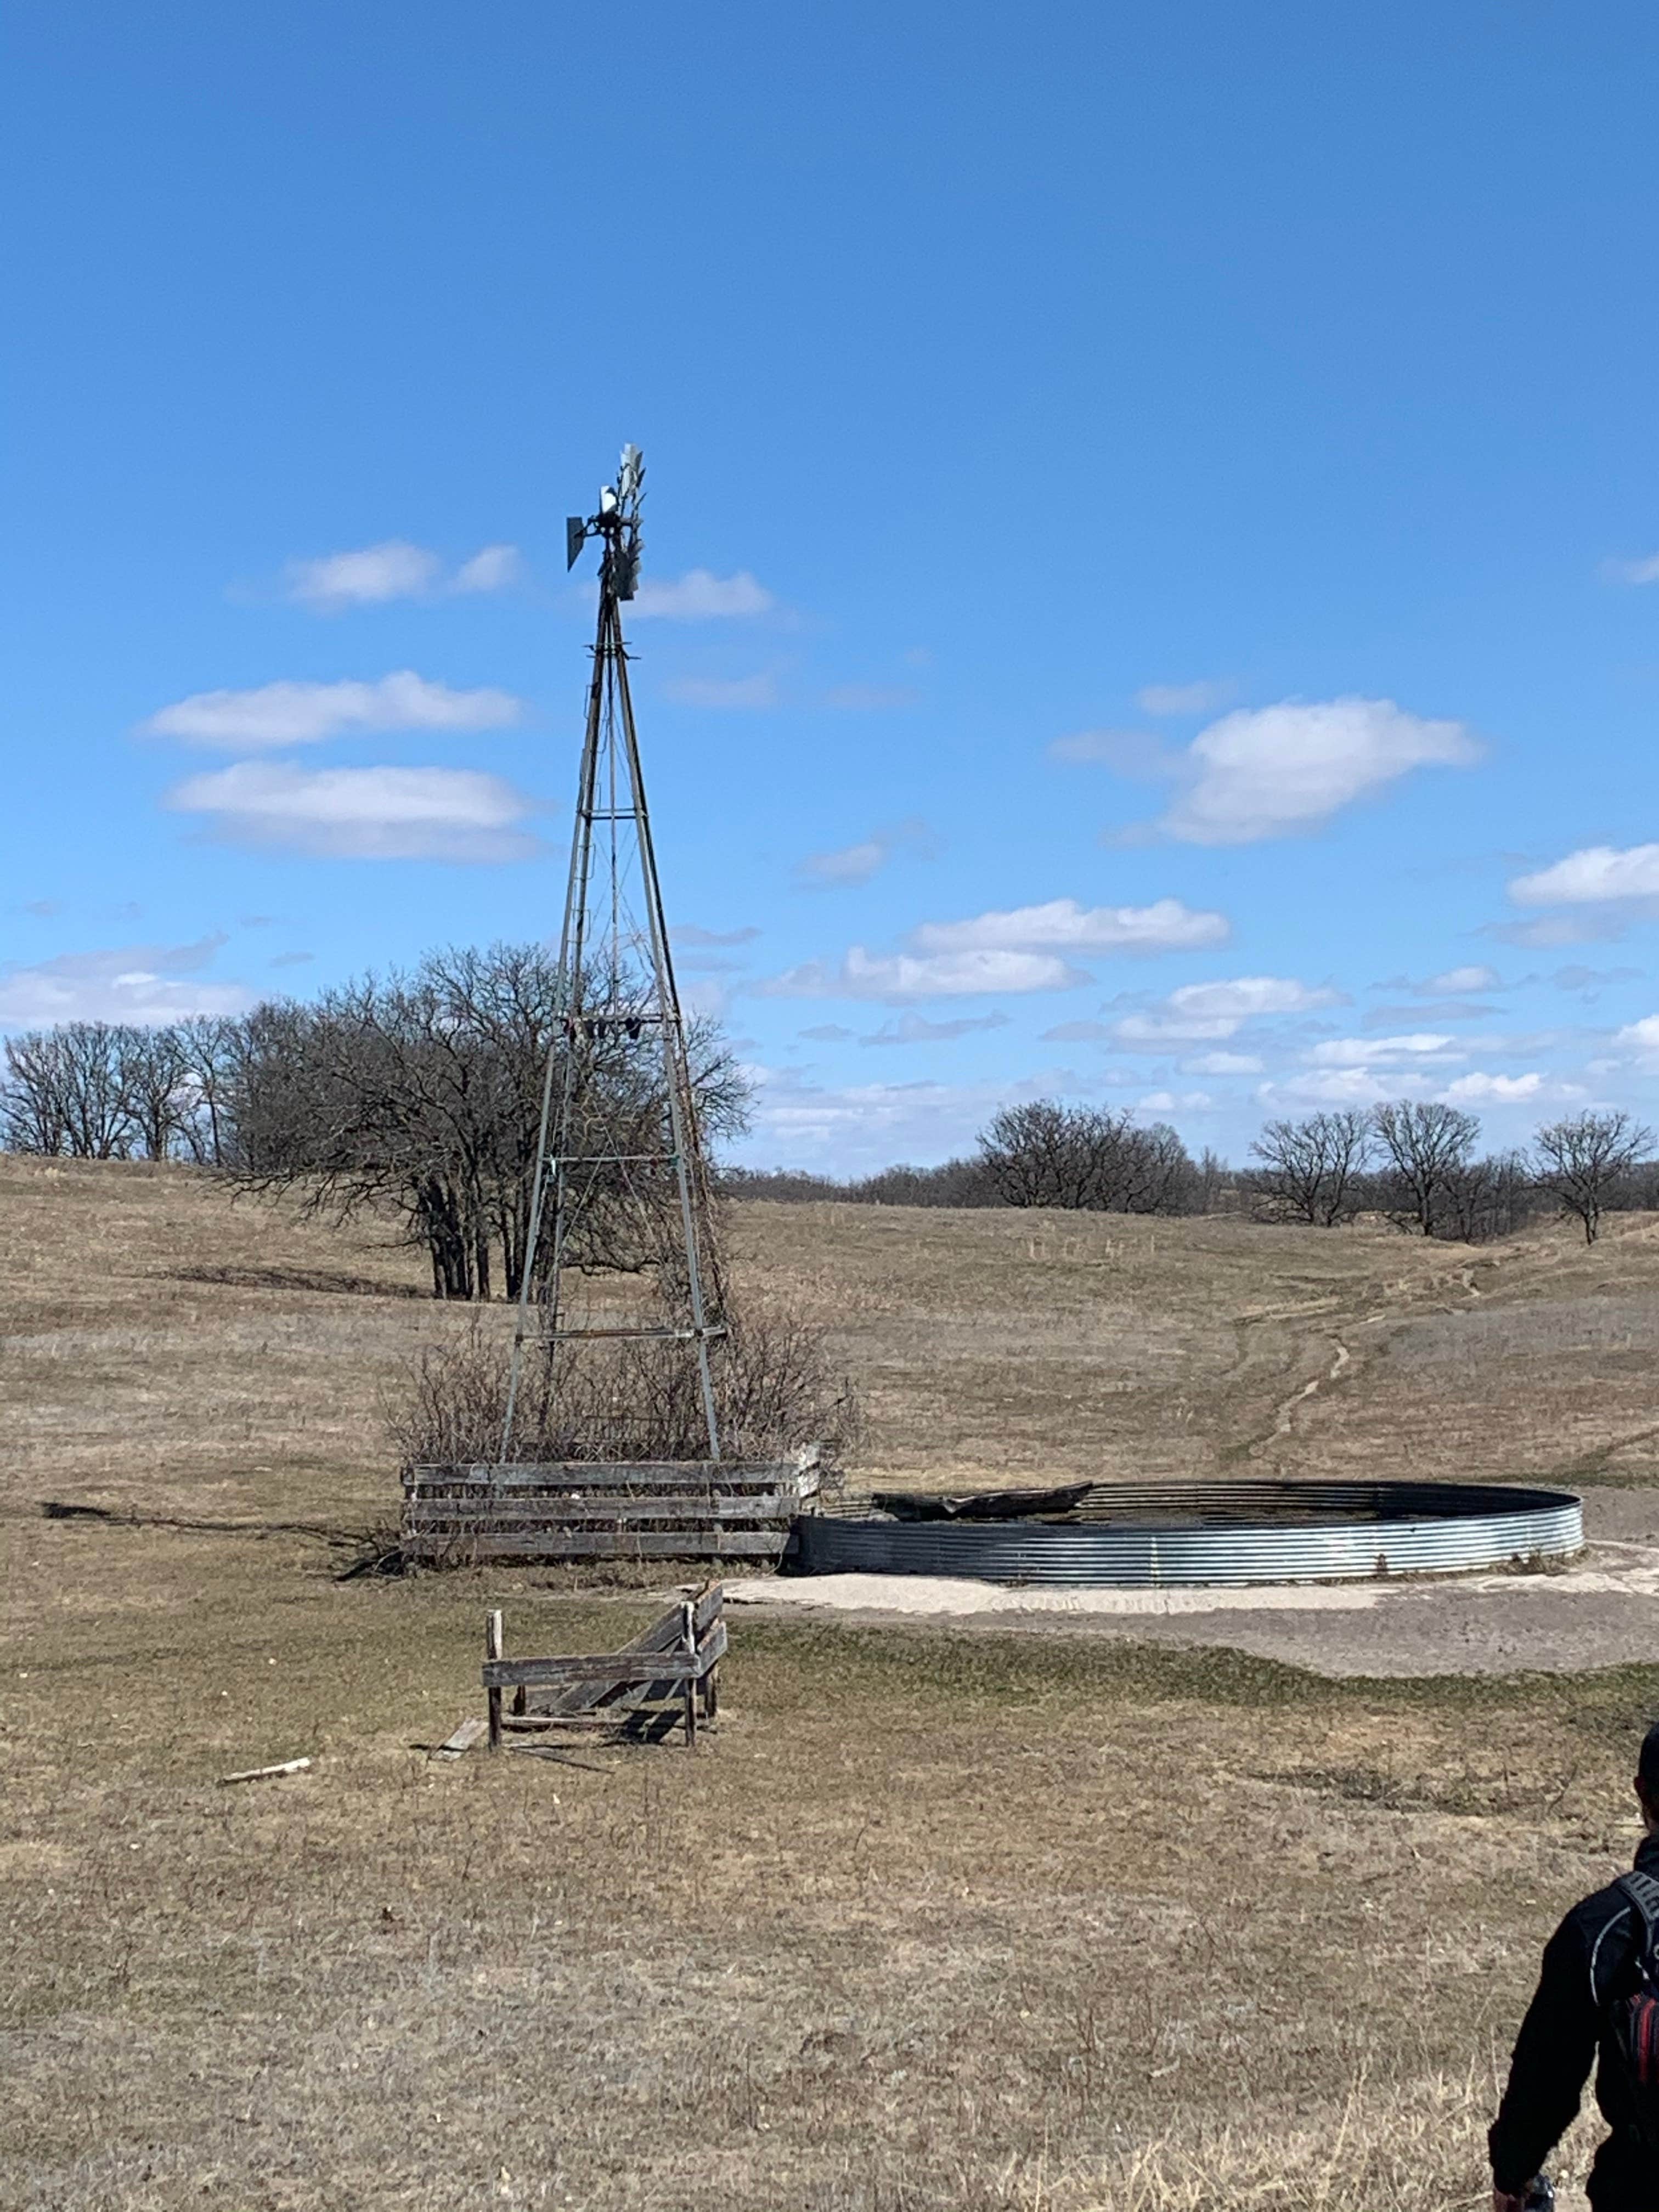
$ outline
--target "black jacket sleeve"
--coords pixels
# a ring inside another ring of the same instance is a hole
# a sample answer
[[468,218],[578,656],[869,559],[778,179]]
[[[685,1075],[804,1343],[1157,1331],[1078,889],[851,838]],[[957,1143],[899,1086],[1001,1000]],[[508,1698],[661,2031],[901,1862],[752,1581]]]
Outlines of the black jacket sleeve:
[[1600,2021],[1591,1986],[1584,1935],[1575,1916],[1567,1917],[1544,1952],[1540,1982],[1517,2037],[1506,2090],[1488,2138],[1495,2186],[1507,2194],[1523,2191],[1577,2113],[1583,2087],[1596,2054]]

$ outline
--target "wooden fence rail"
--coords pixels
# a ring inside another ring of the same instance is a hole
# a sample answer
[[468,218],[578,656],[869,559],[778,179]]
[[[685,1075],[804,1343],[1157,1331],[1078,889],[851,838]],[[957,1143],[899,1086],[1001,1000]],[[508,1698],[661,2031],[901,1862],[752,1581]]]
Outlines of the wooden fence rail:
[[471,1463],[416,1467],[404,1474],[401,1548],[408,1559],[449,1564],[483,1559],[542,1564],[584,1559],[776,1561],[782,1554],[793,1521],[817,1494],[821,1478],[816,1447],[787,1462],[765,1463],[516,1463],[498,1468]]

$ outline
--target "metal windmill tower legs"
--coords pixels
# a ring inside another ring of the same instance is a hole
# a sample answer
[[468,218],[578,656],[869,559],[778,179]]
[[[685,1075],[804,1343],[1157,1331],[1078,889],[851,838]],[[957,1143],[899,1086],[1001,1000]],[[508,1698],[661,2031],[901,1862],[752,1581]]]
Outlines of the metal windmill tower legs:
[[[509,1459],[527,1349],[533,1339],[547,1349],[599,1339],[682,1341],[694,1355],[709,1461],[722,1456],[710,1348],[726,1333],[710,1225],[707,1177],[641,762],[620,608],[638,575],[641,462],[629,448],[617,495],[607,490],[598,517],[570,526],[572,560],[590,535],[604,542],[599,611],[559,955],[554,1028],[549,1048],[501,1452]],[[683,1300],[683,1319],[668,1326],[566,1327],[567,1275],[592,1261],[581,1241],[598,1209],[617,1193],[647,1206],[639,1184],[665,1170],[672,1178],[657,1262]],[[616,1071],[596,1068],[595,1041],[640,1040],[653,1028],[659,1047],[660,1129],[667,1150],[641,1150],[638,1120],[611,1128],[602,1091]]]

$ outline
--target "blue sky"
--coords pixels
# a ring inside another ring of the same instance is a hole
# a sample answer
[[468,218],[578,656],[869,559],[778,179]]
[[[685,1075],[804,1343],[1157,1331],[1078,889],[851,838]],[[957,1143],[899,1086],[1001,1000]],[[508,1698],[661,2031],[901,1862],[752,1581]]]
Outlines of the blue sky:
[[1499,1143],[1583,1103],[1659,1112],[1658,496],[1655,471],[1657,21],[1647,9],[1032,4],[579,4],[58,7],[17,0],[4,32],[11,234],[5,809],[0,815],[0,1025],[236,1007],[459,942],[544,934],[556,927],[582,693],[587,603],[563,574],[562,517],[588,509],[627,438],[647,454],[647,590],[632,625],[647,769],[688,990],[725,1018],[760,1083],[750,1159],[848,1170],[960,1150],[997,1103],[1046,1091],[1134,1107],[1237,1158],[1265,1115],[1407,1093],[1471,1104]]

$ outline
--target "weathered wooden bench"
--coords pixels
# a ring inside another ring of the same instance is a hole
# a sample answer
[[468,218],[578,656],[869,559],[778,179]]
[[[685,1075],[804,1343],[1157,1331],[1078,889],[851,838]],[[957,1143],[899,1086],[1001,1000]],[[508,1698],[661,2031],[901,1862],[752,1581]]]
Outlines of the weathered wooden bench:
[[688,1747],[696,1744],[699,1719],[713,1722],[718,1711],[718,1667],[727,1648],[723,1586],[718,1583],[672,1607],[622,1649],[602,1655],[507,1659],[501,1611],[488,1614],[483,1682],[487,1696],[489,1742],[499,1749],[505,1733],[575,1728],[616,1728],[634,1723],[658,1735],[683,1720]]

